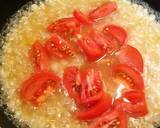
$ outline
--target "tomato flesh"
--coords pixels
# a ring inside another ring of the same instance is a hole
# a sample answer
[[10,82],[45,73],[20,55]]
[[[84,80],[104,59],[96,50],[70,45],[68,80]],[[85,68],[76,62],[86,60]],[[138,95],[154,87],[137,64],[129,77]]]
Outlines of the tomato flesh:
[[103,115],[96,119],[90,124],[89,128],[103,128],[101,127],[108,128],[115,128],[113,127],[120,128],[128,128],[128,119],[127,115],[123,112],[118,110],[110,110],[106,112],[103,114]]
[[87,120],[94,119],[94,118],[99,116],[110,108],[111,106],[112,99],[110,95],[109,94],[105,94],[105,92],[102,97],[97,103],[90,107],[75,113],[75,115],[78,119],[83,120]]
[[95,70],[91,68],[92,69],[86,69],[82,71],[80,70],[76,67],[69,67],[65,69],[63,77],[63,83],[68,92],[69,96],[74,99],[77,103],[85,106],[91,105],[92,104],[96,102],[94,101],[100,100],[104,92],[103,91],[103,84],[99,71],[95,71]]
[[79,34],[80,30],[80,24],[76,18],[70,17],[72,18],[64,18],[56,21],[51,24],[47,27],[47,31],[53,33],[57,33],[64,37],[65,38],[71,37],[72,36],[76,36],[74,35]]
[[104,53],[101,49],[91,37],[85,36],[86,37],[81,37],[83,38],[79,39],[77,43],[80,48],[85,55],[88,61],[95,61],[101,58],[104,54]]
[[76,9],[73,13],[74,17],[81,23],[85,25],[92,25],[94,23],[86,16],[88,15],[83,14],[81,11],[77,10]]
[[119,61],[121,64],[126,64],[132,67],[133,68],[137,69],[139,72],[143,72],[143,59],[139,51],[135,48],[129,45],[126,45],[128,46],[123,46],[125,47],[121,48],[121,50],[116,53],[116,57]]
[[60,83],[60,78],[53,73],[51,72],[38,72],[40,73],[36,73],[32,75],[26,80],[22,83],[20,93],[21,98],[26,102],[31,104],[35,106],[39,105],[39,104],[45,100],[45,96],[48,92],[49,93],[53,92],[54,88]]
[[[132,117],[141,117],[145,116],[148,112],[147,105],[145,100],[145,96],[143,92],[142,91],[134,90],[128,90],[130,91],[125,91],[122,95],[122,96],[119,100],[118,98],[118,103],[115,104],[120,107],[122,108],[120,109],[122,109],[128,114]],[[117,102],[116,100],[115,102]]]
[[65,58],[70,56],[73,57],[74,55],[74,51],[72,47],[68,42],[63,39],[58,35],[56,34],[52,34],[50,38],[50,39],[45,42],[45,48],[49,55],[50,56],[60,58]]
[[80,102],[81,88],[80,77],[79,73],[79,69],[76,67],[69,67],[64,70],[63,80],[63,84],[65,88],[66,88],[68,93],[70,97],[76,100],[76,102],[80,103],[78,102]]
[[96,101],[100,99],[101,99],[102,96],[104,92],[103,91],[103,84],[100,72],[92,68],[88,68],[90,69],[87,69],[83,71],[82,70],[81,77],[81,83],[82,87],[81,98],[81,102],[84,103],[88,103]]
[[117,64],[112,66],[113,77],[114,77],[121,80],[126,82],[131,89],[144,90],[144,82],[142,77],[140,73],[129,66],[124,64]]
[[121,46],[126,43],[128,38],[128,34],[127,34],[126,30],[119,26],[115,25],[108,25],[104,27],[104,33],[107,35],[109,35],[113,37],[118,41],[119,45],[121,45]]
[[89,32],[85,33],[85,35],[80,38],[77,43],[81,49],[82,51],[82,53],[84,53],[88,61],[95,61],[101,58],[107,54],[111,54],[115,52],[118,48],[115,43],[110,40],[111,39],[106,38],[104,34],[95,30],[90,30]]
[[111,40],[111,39],[107,37],[102,33],[95,30],[91,30],[93,31],[90,31],[88,35],[92,38],[101,49],[104,53],[111,54],[116,51],[117,51],[118,47],[116,46],[115,42]]
[[110,14],[116,10],[117,10],[117,6],[115,2],[109,2],[107,3],[102,5],[91,12],[90,12],[89,16],[92,20],[96,20],[104,17]]
[[47,70],[48,70],[49,63],[49,59],[47,54],[43,46],[40,42],[36,41],[32,46],[32,47],[29,52],[29,57],[32,64],[33,64],[36,71]]

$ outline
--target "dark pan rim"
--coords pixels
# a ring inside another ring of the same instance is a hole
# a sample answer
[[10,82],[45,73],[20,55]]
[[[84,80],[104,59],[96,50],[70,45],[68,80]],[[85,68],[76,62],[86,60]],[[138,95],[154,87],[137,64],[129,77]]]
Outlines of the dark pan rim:
[[[32,6],[30,5],[37,4],[37,5],[41,2],[45,0],[36,0],[34,1],[30,1],[21,6],[18,10],[7,19],[6,22],[0,31],[0,68],[2,65],[3,47],[5,43],[7,34],[8,33],[10,32],[10,28],[14,27],[15,24],[20,21],[21,17],[23,17],[24,13],[31,10],[30,6]],[[14,112],[13,112],[7,107],[7,103],[6,102],[5,97],[7,97],[2,88],[3,84],[3,82],[1,78],[0,79],[0,109],[4,110],[3,111],[3,113],[7,118],[7,122],[11,122],[15,127],[19,128],[23,127],[21,128],[29,128],[29,126],[24,122],[20,121],[20,120],[15,118],[14,116]],[[0,128],[2,127],[3,128],[0,123]]]

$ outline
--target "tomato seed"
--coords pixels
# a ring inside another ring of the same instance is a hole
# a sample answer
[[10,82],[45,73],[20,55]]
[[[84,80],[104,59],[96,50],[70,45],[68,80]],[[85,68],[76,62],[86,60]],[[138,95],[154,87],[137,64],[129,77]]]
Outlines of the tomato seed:
[[134,82],[132,78],[126,74],[122,72],[118,73],[117,72],[115,77],[124,79],[124,80],[132,86],[134,86]]

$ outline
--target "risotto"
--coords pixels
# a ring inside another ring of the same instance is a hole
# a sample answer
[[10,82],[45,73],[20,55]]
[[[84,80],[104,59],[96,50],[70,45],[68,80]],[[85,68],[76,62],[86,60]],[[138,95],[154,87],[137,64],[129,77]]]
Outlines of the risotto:
[[[24,102],[20,96],[21,86],[23,82],[33,74],[35,70],[34,64],[30,62],[30,57],[28,53],[36,40],[41,41],[43,43],[50,38],[50,34],[45,28],[52,23],[62,18],[71,17],[74,10],[80,10],[86,14],[97,7],[108,2],[115,2],[117,6],[117,10],[95,23],[94,27],[98,30],[102,29],[102,25],[112,24],[121,26],[128,34],[127,44],[137,49],[142,56],[144,63],[144,70],[142,74],[144,81],[144,91],[148,109],[148,113],[144,116],[136,118],[132,117],[129,118],[129,128],[153,128],[156,123],[160,122],[160,96],[159,92],[160,88],[160,69],[158,68],[160,64],[160,57],[159,53],[160,45],[160,24],[155,21],[155,15],[149,15],[148,10],[139,5],[134,4],[127,0],[61,0],[46,0],[37,4],[31,4],[26,11],[20,12],[20,18],[15,19],[6,36],[3,41],[4,44],[1,59],[2,64],[0,73],[2,84],[3,84],[2,89],[6,95],[5,100],[9,110],[14,113],[14,118],[19,120],[19,122],[24,122],[31,128],[88,128],[88,121],[77,120],[73,114],[78,109],[73,97],[71,99],[64,85],[60,82],[56,89],[46,98],[44,102],[37,106],[32,105]],[[59,59],[55,58],[50,63],[51,70],[60,78],[63,77],[65,69],[70,66],[79,68],[90,64],[86,60],[90,53],[80,54],[84,50],[82,45],[81,47],[77,54],[70,59]],[[112,96],[115,89],[105,86],[104,90]],[[104,62],[103,59],[109,56],[104,56],[101,60],[96,62],[101,64],[105,63],[107,66],[107,58]],[[104,76],[104,70],[109,70],[102,67],[97,67],[103,72],[101,76]],[[92,21],[87,21],[85,16],[85,24],[92,24]],[[108,84],[107,80],[104,80],[104,84]],[[81,39],[81,34],[76,36]],[[91,67],[96,66],[92,62]],[[109,78],[109,73],[105,75]],[[93,46],[94,54],[96,51]],[[91,60],[94,60],[94,56]]]

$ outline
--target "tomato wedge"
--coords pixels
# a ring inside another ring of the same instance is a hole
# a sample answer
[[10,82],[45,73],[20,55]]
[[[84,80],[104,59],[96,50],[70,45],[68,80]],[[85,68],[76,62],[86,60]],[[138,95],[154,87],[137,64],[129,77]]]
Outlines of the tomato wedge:
[[113,77],[115,77],[115,79],[119,79],[127,83],[127,84],[131,89],[144,90],[144,83],[143,78],[140,73],[129,66],[124,64],[116,64],[118,65],[113,65],[112,68]]
[[90,12],[89,16],[92,20],[96,20],[104,17],[108,15],[117,10],[117,4],[114,2],[109,2],[107,3],[106,3],[97,8],[91,12]]
[[74,55],[74,51],[71,45],[66,41],[58,35],[54,33],[54,34],[51,35],[50,39],[45,42],[45,48],[49,55],[50,56],[60,58],[65,58],[70,56],[73,57]]
[[76,102],[80,103],[80,98],[81,92],[82,88],[81,90],[81,85],[79,69],[76,67],[69,67],[64,70],[63,79],[63,84],[65,88],[66,88],[68,93],[70,97],[76,100]]
[[86,106],[90,105],[94,103],[98,100],[100,100],[104,92],[103,91],[103,84],[100,73],[99,71],[95,71],[95,70],[91,68],[81,71],[76,67],[69,67],[65,69],[63,77],[63,82],[64,86],[67,90],[70,97],[74,99],[78,103],[76,104],[80,104]]
[[88,68],[90,69],[85,69],[85,70],[81,72],[81,83],[82,87],[81,98],[81,102],[84,103],[91,103],[101,99],[104,92],[103,89],[103,83],[100,72],[99,71],[92,68]]
[[118,58],[119,62],[122,64],[126,64],[132,67],[133,68],[137,69],[139,72],[143,72],[143,59],[139,51],[135,48],[129,45],[126,46],[125,45],[122,49],[121,47],[121,50],[116,53],[116,58]]
[[83,53],[84,53],[88,61],[95,61],[101,58],[104,54],[104,53],[101,49],[92,38],[88,36],[86,36],[82,37],[81,39],[79,39],[77,43],[80,48],[82,52]]
[[75,116],[80,120],[88,120],[93,119],[99,116],[111,107],[112,99],[110,95],[108,94],[106,94],[104,93],[101,99],[95,104],[89,108],[84,109],[86,110],[82,110],[80,111],[75,113]]
[[75,18],[73,17],[69,17],[71,18],[64,18],[56,21],[51,24],[47,27],[47,31],[53,33],[57,33],[59,34],[65,38],[67,38],[71,36],[74,36],[80,32],[80,25],[79,21]]
[[91,30],[88,34],[88,36],[90,36],[96,43],[101,49],[104,53],[111,54],[116,51],[118,50],[118,48],[115,42],[109,38],[107,37],[102,33],[95,30]]
[[92,30],[92,29],[86,33],[85,34],[85,35],[80,38],[77,43],[80,48],[82,52],[83,53],[84,53],[88,61],[95,61],[101,58],[106,54],[111,54],[117,51],[118,49],[117,44],[114,42],[113,42],[102,33],[95,30]]
[[49,63],[49,59],[47,54],[43,46],[40,42],[36,41],[32,46],[32,47],[29,51],[29,57],[31,62],[34,66],[36,71],[47,70],[48,70]]
[[123,112],[124,111],[132,117],[142,117],[146,115],[148,113],[147,104],[146,104],[144,92],[137,90],[128,90],[130,91],[125,91],[122,95],[122,96],[119,100],[118,98],[118,103],[116,100],[115,103],[119,108],[120,106],[122,110],[123,108]]
[[104,27],[104,31],[103,32],[108,36],[109,35],[113,37],[118,41],[119,45],[121,45],[121,46],[127,42],[128,36],[128,35],[125,29],[119,26],[115,25],[108,25]]
[[81,23],[85,25],[92,25],[93,23],[88,17],[88,16],[84,14],[79,10],[75,10],[73,13],[74,17]]
[[36,73],[32,75],[26,80],[22,83],[20,93],[21,98],[26,102],[31,104],[35,106],[36,106],[43,102],[45,99],[47,95],[48,94],[52,93],[54,89],[60,82],[60,78],[53,73],[51,72],[38,72],[40,73]]
[[122,111],[121,111],[112,109],[108,111],[100,117],[94,120],[89,126],[89,128],[103,128],[101,127],[106,128],[128,128],[128,116]]

